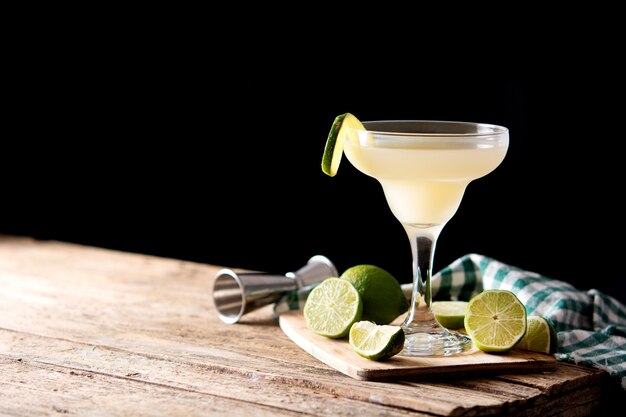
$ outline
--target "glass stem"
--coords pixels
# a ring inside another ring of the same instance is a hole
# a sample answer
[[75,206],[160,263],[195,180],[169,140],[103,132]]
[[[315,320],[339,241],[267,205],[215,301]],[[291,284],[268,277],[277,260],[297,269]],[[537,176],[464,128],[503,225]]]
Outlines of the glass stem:
[[412,298],[408,314],[402,325],[406,333],[410,334],[419,332],[436,333],[443,333],[447,332],[436,320],[431,309],[432,298],[431,285],[431,278],[436,242],[443,225],[426,225],[423,227],[417,227],[413,225],[404,225],[405,229],[410,240],[413,259],[413,283]]

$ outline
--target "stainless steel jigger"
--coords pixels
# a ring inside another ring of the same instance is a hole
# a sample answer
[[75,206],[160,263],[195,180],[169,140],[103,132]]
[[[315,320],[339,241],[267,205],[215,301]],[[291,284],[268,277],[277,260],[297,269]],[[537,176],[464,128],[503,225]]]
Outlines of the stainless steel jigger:
[[286,293],[313,284],[318,283],[329,277],[337,277],[338,273],[333,263],[327,258],[321,255],[316,255],[309,259],[306,265],[295,272],[289,272],[284,275],[276,275],[264,273],[237,273],[227,268],[218,271],[213,285],[213,300],[219,316],[222,321],[229,324],[237,323],[242,316],[263,306],[276,302]]

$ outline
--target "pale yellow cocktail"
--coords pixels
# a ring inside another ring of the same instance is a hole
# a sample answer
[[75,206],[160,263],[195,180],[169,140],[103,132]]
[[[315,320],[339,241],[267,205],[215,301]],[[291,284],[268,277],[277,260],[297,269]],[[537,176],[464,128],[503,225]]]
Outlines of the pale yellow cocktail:
[[351,163],[362,172],[377,179],[383,187],[387,201],[396,218],[404,224],[440,225],[447,222],[453,216],[460,204],[466,187],[471,181],[487,174],[497,167],[505,157],[507,145],[502,143],[483,144],[443,141],[439,143],[417,143],[388,140],[384,144],[379,141],[377,147],[372,140],[372,146],[363,146],[355,141],[346,140],[344,150],[345,154]]

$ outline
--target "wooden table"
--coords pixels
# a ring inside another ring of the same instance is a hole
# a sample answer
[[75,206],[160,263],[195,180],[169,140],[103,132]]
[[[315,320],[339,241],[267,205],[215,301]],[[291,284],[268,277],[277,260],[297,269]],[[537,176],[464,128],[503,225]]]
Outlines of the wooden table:
[[120,252],[52,241],[37,241],[27,238],[0,236],[0,415],[17,416],[54,415],[169,415],[289,416],[304,415],[351,416],[546,415],[587,415],[600,409],[605,402],[607,377],[604,372],[560,363],[555,371],[537,374],[506,375],[438,380],[408,380],[388,382],[355,381],[316,360],[286,337],[271,316],[270,307],[248,314],[240,324],[226,325],[217,318],[211,299],[212,280],[218,267],[189,262]]

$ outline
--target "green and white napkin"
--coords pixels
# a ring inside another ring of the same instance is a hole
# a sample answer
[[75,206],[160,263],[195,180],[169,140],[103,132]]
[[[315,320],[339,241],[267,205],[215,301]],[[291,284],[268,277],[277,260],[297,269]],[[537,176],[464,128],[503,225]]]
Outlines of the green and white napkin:
[[488,257],[476,254],[469,254],[458,259],[435,275],[431,284],[435,299],[469,300],[472,296],[486,289],[505,289],[514,292],[526,308],[528,314],[539,314],[553,320],[558,335],[559,347],[556,358],[562,361],[595,367],[605,370],[612,376],[621,380],[622,389],[626,389],[626,307],[614,298],[594,289],[583,291],[577,289],[570,284],[511,266]]

